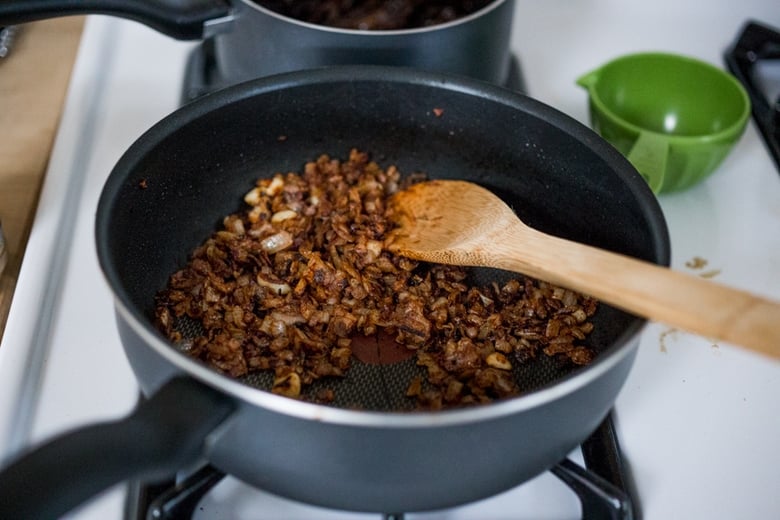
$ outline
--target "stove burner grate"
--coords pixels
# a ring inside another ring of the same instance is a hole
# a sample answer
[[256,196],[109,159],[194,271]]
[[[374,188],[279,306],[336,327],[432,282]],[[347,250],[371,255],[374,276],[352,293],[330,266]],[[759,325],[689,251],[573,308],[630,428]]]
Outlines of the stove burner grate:
[[733,45],[725,53],[724,58],[729,69],[744,86],[751,100],[753,118],[774,161],[779,172],[780,170],[780,31],[750,20],[745,24]]

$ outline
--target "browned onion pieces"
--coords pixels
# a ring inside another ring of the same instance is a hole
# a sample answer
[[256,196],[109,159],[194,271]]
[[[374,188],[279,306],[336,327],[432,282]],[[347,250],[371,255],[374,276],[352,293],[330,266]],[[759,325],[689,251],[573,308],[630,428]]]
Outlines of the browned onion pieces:
[[[594,353],[580,343],[594,327],[589,320],[598,305],[594,299],[527,278],[479,288],[468,285],[465,268],[421,263],[393,255],[383,247],[386,235],[393,226],[393,217],[386,204],[388,197],[422,176],[403,177],[393,165],[384,170],[359,151],[353,150],[345,162],[324,155],[306,164],[302,173],[279,174],[259,182],[245,197],[249,210],[225,217],[224,226],[195,251],[185,267],[171,276],[168,287],[158,295],[156,311],[159,328],[174,342],[186,341],[190,354],[235,377],[262,370],[274,370],[274,392],[293,397],[303,397],[307,385],[324,376],[343,376],[352,362],[352,336],[388,333],[399,343],[414,351],[426,375],[411,382],[406,394],[422,408],[438,408],[488,402],[519,393],[511,367],[542,355],[562,357],[576,364],[588,364]],[[182,338],[175,321],[185,316],[201,324],[203,333],[194,338]],[[332,390],[316,396],[316,400],[332,400]]]

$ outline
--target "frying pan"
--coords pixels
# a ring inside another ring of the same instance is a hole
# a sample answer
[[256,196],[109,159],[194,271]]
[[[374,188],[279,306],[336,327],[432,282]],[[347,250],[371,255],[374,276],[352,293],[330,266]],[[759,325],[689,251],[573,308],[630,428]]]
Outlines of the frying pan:
[[352,147],[368,152],[381,166],[396,165],[403,173],[424,172],[431,178],[469,179],[498,193],[528,223],[544,231],[663,264],[669,261],[669,243],[663,216],[649,188],[629,162],[591,130],[554,109],[522,95],[475,80],[409,69],[364,66],[331,68],[280,75],[238,85],[204,97],[181,108],[151,128],[130,147],[111,172],[100,198],[96,219],[96,238],[100,265],[115,297],[116,316],[122,344],[146,399],[130,417],[117,423],[93,425],[56,439],[18,459],[0,474],[0,517],[32,517],[43,508],[48,516],[60,514],[113,483],[135,477],[160,478],[202,459],[249,484],[292,499],[342,510],[385,512],[433,510],[477,500],[516,486],[553,466],[590,435],[610,410],[633,362],[644,320],[601,304],[588,342],[598,353],[593,364],[573,371],[542,359],[516,373],[525,395],[485,405],[437,412],[409,411],[374,396],[378,386],[405,375],[408,367],[357,364],[335,391],[351,395],[347,404],[329,406],[285,398],[265,390],[262,378],[232,380],[182,353],[160,335],[153,323],[154,296],[195,247],[220,225],[223,216],[241,209],[243,195],[258,178],[301,169],[303,163],[324,153],[345,157]]

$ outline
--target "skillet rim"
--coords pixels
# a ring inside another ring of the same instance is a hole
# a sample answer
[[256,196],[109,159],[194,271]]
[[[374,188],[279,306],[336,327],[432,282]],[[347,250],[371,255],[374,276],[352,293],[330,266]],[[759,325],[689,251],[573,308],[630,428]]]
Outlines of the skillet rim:
[[655,240],[656,264],[669,266],[671,253],[668,230],[658,201],[644,180],[626,158],[588,127],[548,105],[522,94],[481,81],[463,77],[408,68],[366,65],[350,65],[291,72],[244,82],[204,96],[179,108],[156,123],[132,143],[113,168],[102,188],[95,217],[96,248],[100,267],[112,293],[117,313],[145,344],[181,372],[246,404],[304,419],[355,426],[410,428],[446,426],[501,418],[542,406],[570,394],[596,380],[634,352],[639,347],[639,336],[648,320],[637,317],[603,353],[590,365],[527,394],[481,406],[436,411],[388,412],[351,410],[296,400],[251,387],[220,373],[172,348],[131,300],[114,265],[108,238],[111,233],[108,218],[128,175],[133,173],[135,164],[175,130],[215,110],[247,98],[295,86],[341,82],[382,82],[412,84],[448,90],[479,97],[525,112],[561,129],[593,150],[620,176],[650,221],[650,231]]

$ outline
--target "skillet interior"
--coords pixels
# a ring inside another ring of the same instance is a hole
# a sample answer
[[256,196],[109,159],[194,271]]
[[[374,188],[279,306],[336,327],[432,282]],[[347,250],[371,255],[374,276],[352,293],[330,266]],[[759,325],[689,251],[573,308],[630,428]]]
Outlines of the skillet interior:
[[[155,293],[164,286],[169,276],[186,262],[188,254],[218,227],[224,215],[242,209],[242,198],[258,178],[301,169],[303,163],[324,153],[345,158],[352,147],[368,152],[384,168],[394,163],[403,173],[424,172],[431,178],[469,179],[491,189],[509,203],[523,220],[540,230],[662,264],[668,263],[668,239],[660,210],[644,182],[625,159],[584,126],[531,99],[482,84],[427,75],[421,80],[413,71],[373,68],[348,69],[292,74],[282,80],[262,80],[214,94],[181,109],[146,133],[124,156],[113,172],[102,195],[97,220],[98,248],[102,266],[115,292],[151,325]],[[412,360],[394,365],[357,365],[338,386],[336,405],[381,410],[397,410],[409,406],[401,396],[416,369]],[[622,346],[644,321],[603,304],[594,319],[595,328],[587,343],[600,354]],[[527,391],[553,384],[573,371],[547,360],[517,370],[521,388]],[[270,377],[247,377],[247,384],[269,389]],[[484,279],[504,274],[484,271],[477,276]],[[433,109],[444,110],[438,117]]]

